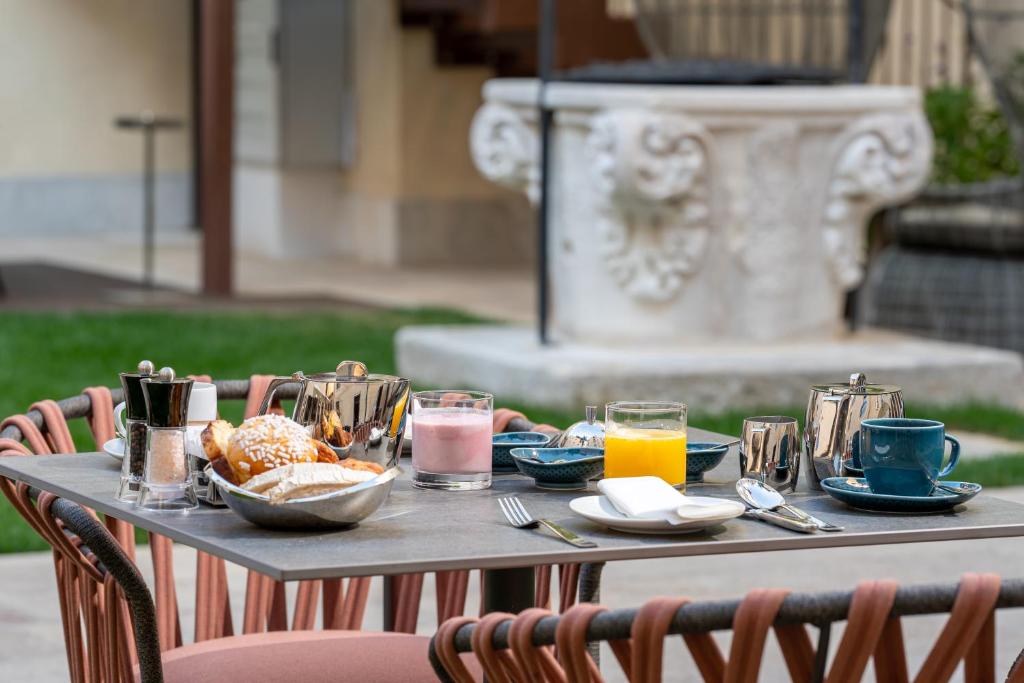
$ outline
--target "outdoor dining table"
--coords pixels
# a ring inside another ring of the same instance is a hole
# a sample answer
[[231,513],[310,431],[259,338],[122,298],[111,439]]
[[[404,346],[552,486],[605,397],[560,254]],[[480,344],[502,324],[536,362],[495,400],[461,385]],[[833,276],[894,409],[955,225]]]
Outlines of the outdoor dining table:
[[[849,508],[819,491],[804,490],[787,495],[788,501],[823,519],[845,527],[845,532],[804,534],[781,529],[757,520],[738,518],[714,529],[687,535],[636,535],[608,530],[572,513],[567,503],[575,497],[590,494],[580,491],[555,492],[536,489],[530,479],[517,475],[496,475],[490,490],[449,492],[416,489],[412,484],[407,461],[386,505],[354,528],[328,532],[268,530],[251,525],[229,509],[203,506],[186,514],[144,512],[114,499],[120,465],[107,454],[95,453],[0,458],[0,473],[239,565],[283,581],[417,573],[459,569],[484,570],[484,610],[518,612],[534,603],[534,566],[562,563],[585,563],[597,569],[606,561],[652,558],[681,558],[705,555],[1019,536],[1024,535],[1024,506],[984,491],[965,505],[946,513],[918,515],[868,513]],[[599,545],[594,549],[579,549],[543,532],[511,528],[500,511],[498,497],[516,494],[535,517],[549,518]],[[738,471],[736,446],[731,448],[723,463],[706,475],[706,483],[687,486],[690,493],[737,499],[734,486]],[[690,428],[691,440],[726,441],[728,437]],[[388,598],[385,594],[385,625],[389,614]]]

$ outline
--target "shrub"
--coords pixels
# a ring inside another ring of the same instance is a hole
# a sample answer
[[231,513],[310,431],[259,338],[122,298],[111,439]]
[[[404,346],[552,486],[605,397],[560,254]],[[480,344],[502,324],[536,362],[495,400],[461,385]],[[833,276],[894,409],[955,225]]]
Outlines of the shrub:
[[925,110],[935,136],[935,154],[933,168],[933,181],[945,184],[980,182],[1000,177],[1013,176],[1020,171],[1011,136],[1005,120],[997,107],[980,102],[973,88],[945,86],[929,90],[925,98]]

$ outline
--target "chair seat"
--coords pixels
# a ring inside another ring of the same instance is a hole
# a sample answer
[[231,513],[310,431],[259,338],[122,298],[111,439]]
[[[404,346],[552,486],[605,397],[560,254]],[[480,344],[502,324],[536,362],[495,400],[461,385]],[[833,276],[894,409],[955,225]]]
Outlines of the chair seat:
[[217,683],[246,683],[286,681],[290,683],[314,683],[318,681],[362,681],[415,683],[438,680],[428,660],[429,637],[394,633],[373,633],[354,631],[279,631],[221,638],[187,645],[165,652],[163,656],[164,677],[166,682]]

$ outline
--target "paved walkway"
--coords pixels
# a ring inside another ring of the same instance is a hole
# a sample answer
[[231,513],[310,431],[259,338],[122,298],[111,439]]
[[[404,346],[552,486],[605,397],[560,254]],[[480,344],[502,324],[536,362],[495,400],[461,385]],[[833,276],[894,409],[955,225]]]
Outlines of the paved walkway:
[[[490,269],[485,271],[459,268],[389,268],[351,263],[337,257],[320,257],[297,259],[272,259],[240,250],[236,254],[236,289],[238,294],[248,297],[268,297],[333,298],[346,302],[391,307],[441,307],[456,308],[482,317],[519,322],[532,322],[534,315],[534,282],[532,271]],[[0,264],[42,262],[76,268],[114,277],[139,280],[142,276],[141,253],[138,242],[119,234],[81,237],[48,237],[44,240],[11,238],[5,239]],[[199,238],[183,234],[162,238],[155,258],[155,280],[158,285],[188,292],[199,292],[201,281]]]
[[[737,597],[755,586],[778,586],[801,590],[825,590],[850,587],[861,579],[886,577],[917,583],[954,581],[965,571],[992,571],[1007,577],[1020,577],[1024,560],[1024,539],[969,541],[747,554],[677,560],[650,560],[609,564],[604,573],[602,602],[611,607],[635,606],[654,595],[679,594],[705,599]],[[67,676],[50,556],[48,552],[0,556],[0,680],[63,681]],[[999,672],[1005,672],[1024,643],[1024,610],[1000,616]],[[174,555],[186,635],[193,618],[188,596],[194,595],[194,551],[178,547]],[[920,660],[943,619],[916,618],[905,623],[908,647]],[[698,681],[693,675],[675,675],[692,668],[680,642],[672,639],[666,646],[666,666],[675,669],[671,680]],[[420,616],[419,633],[430,634],[436,628],[432,582],[424,586],[424,608]],[[228,572],[237,624],[244,597],[245,573],[235,566]],[[379,582],[375,582],[367,612],[366,629],[380,629],[381,598]],[[767,661],[762,681],[783,680],[780,658],[773,656]],[[1024,503],[1024,487],[998,490],[994,495]],[[469,610],[478,604],[477,581],[470,581]],[[140,554],[140,565],[148,571],[150,558],[144,549]],[[621,675],[613,674],[609,680],[622,681]],[[776,648],[770,640],[768,650]]]
[[976,459],[1007,455],[1019,455],[1024,454],[1024,442],[1010,440],[996,436],[972,432],[951,431],[950,433],[961,442],[961,458]]

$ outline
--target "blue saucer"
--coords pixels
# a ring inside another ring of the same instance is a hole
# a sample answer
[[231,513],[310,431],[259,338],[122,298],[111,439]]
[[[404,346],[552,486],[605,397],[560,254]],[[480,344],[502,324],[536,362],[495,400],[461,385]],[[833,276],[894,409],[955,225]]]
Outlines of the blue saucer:
[[970,493],[959,494],[937,489],[928,496],[905,496],[876,494],[871,492],[866,479],[851,477],[831,477],[821,481],[822,488],[832,497],[855,508],[867,511],[913,514],[931,513],[948,511],[958,505],[965,503],[982,490],[981,485],[968,482],[945,481],[940,483],[965,487],[971,489]]
[[511,456],[511,450],[515,448],[531,447],[540,448],[548,447],[556,435],[533,432],[506,432],[494,434],[492,438],[492,473],[514,473],[518,471],[516,465]]

